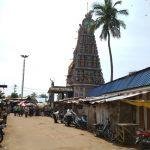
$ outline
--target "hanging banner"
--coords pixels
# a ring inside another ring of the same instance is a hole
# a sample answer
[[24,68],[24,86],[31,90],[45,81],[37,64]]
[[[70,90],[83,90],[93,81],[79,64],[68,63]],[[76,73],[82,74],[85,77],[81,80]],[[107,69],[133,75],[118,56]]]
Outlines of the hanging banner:
[[121,101],[132,105],[139,106],[140,107],[141,106],[145,107],[150,108],[150,100],[124,100],[126,101]]

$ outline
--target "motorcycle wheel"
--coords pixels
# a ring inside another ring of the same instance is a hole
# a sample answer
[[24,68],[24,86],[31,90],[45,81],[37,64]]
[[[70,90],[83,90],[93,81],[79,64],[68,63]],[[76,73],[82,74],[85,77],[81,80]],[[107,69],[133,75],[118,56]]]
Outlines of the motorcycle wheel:
[[70,122],[67,122],[67,126],[70,126]]
[[75,123],[75,128],[79,128],[78,127]]
[[63,123],[66,125],[64,126],[67,126],[67,122]]
[[93,131],[94,136],[97,137],[98,137],[98,131]]
[[69,122],[65,122],[65,126],[70,126],[70,123]]
[[3,140],[3,135],[4,134],[0,133],[0,144]]

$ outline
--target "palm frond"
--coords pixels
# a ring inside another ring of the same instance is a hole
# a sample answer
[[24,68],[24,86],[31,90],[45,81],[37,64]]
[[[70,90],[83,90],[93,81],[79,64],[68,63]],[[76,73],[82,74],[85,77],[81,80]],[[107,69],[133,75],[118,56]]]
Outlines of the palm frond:
[[110,29],[111,33],[114,38],[120,38],[121,37],[120,28],[114,27]]
[[95,7],[93,7],[94,12],[96,16],[98,16],[96,20],[95,29],[100,28],[98,27],[102,26],[102,30],[100,36],[101,39],[105,39],[106,41],[109,32],[110,32],[112,36],[116,38],[120,38],[121,34],[120,32],[120,28],[123,27],[125,30],[126,26],[125,24],[121,19],[120,21],[117,17],[118,14],[124,15],[128,15],[128,11],[126,10],[117,10],[117,8],[113,7],[115,6],[122,3],[122,1],[121,0],[117,1],[114,5],[112,4],[112,0],[104,0],[104,4],[95,4]]
[[120,24],[119,20],[115,19],[111,20],[111,22],[109,24],[109,29],[111,32],[112,36],[116,38],[120,38]]
[[120,10],[116,12],[119,14],[126,15],[127,17],[128,13],[129,15],[128,10]]
[[121,27],[124,27],[122,28],[126,29],[126,23],[125,25],[124,21],[120,20],[118,20]]
[[107,40],[108,33],[109,31],[107,25],[104,24],[102,30],[101,35],[100,33],[100,38],[106,40]]
[[95,29],[99,28],[103,23],[104,25],[103,17],[100,17],[96,19],[95,24]]
[[111,5],[112,4],[112,0],[105,0],[105,4],[107,5]]
[[112,6],[115,7],[117,5],[122,3],[122,1],[119,1],[115,2],[116,3]]

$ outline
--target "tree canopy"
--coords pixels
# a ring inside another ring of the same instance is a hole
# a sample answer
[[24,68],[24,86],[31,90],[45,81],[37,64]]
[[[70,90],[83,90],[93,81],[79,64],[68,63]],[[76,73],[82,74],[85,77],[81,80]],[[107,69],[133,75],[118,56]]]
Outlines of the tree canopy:
[[124,9],[123,10],[119,10],[114,6],[116,6],[122,3],[122,1],[118,1],[113,4],[112,1],[113,0],[104,0],[104,4],[96,3],[93,6],[93,11],[97,18],[96,19],[95,27],[96,29],[100,27],[102,27],[101,34],[100,33],[100,38],[106,40],[108,39],[108,44],[110,60],[111,75],[110,79],[112,82],[113,78],[113,62],[111,49],[110,42],[110,34],[115,38],[120,38],[121,36],[120,28],[123,27],[125,30],[126,26],[123,20],[118,19],[118,15],[128,15],[128,11]]

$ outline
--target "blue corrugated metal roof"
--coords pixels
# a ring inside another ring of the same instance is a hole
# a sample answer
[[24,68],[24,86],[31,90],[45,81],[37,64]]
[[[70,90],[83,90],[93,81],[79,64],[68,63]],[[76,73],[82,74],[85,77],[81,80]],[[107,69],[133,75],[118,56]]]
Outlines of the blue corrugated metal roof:
[[89,91],[88,96],[99,96],[103,94],[115,92],[125,90],[141,87],[147,86],[150,85],[150,67],[147,68],[139,71],[138,71],[130,75],[117,79],[113,81],[100,86],[93,89]]

